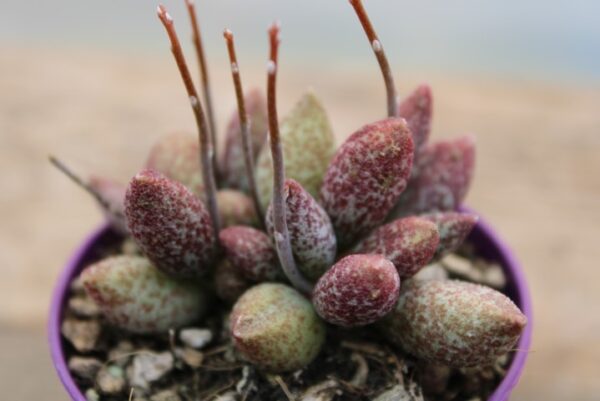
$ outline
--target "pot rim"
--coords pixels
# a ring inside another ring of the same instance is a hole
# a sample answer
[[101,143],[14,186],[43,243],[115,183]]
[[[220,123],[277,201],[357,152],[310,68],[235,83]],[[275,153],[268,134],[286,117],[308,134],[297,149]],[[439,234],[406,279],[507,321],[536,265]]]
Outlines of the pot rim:
[[[504,401],[508,399],[512,390],[516,386],[521,375],[530,349],[533,325],[533,311],[531,297],[524,271],[513,252],[486,221],[480,217],[478,222],[473,232],[477,232],[479,236],[486,238],[499,254],[498,261],[510,278],[519,299],[516,303],[527,318],[528,322],[517,345],[517,348],[505,377],[490,397],[488,401]],[[62,344],[61,326],[64,307],[72,279],[79,272],[81,263],[88,252],[109,229],[109,225],[105,223],[88,235],[83,243],[71,257],[60,275],[53,291],[47,326],[51,358],[56,371],[63,385],[71,397],[73,401],[86,401],[85,397],[75,382],[68,368],[66,359]],[[464,206],[463,211],[473,211]]]

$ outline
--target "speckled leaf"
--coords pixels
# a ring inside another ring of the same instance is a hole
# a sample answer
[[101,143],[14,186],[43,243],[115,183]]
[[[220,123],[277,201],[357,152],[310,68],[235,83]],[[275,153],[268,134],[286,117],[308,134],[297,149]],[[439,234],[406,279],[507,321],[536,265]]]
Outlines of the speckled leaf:
[[394,264],[402,278],[408,278],[415,274],[431,260],[438,246],[440,238],[436,224],[428,220],[416,217],[408,217],[399,219],[378,228],[358,243],[352,253],[370,253],[383,255]]
[[433,106],[431,90],[428,85],[421,85],[410,95],[402,101],[399,107],[399,115],[406,119],[409,128],[413,136],[413,140],[415,147],[415,162],[418,158],[420,149],[426,144],[430,134]]
[[501,293],[490,288],[462,281],[450,280],[413,281],[403,285],[398,303],[392,313],[383,321],[380,326],[388,339],[420,359],[457,367],[463,367],[490,364],[498,357],[508,352],[514,348],[527,322],[526,318],[510,299]]
[[381,224],[391,210],[406,186],[411,171],[414,147],[411,135],[404,119],[398,118],[390,118],[365,126],[349,137],[336,153],[326,173],[321,191],[322,204],[329,215],[336,231],[339,246],[350,245],[355,239]]
[[205,199],[205,194],[199,152],[199,142],[197,137],[188,133],[177,132],[161,137],[157,143],[153,146],[150,152],[146,163],[146,167],[159,172],[171,179],[179,182],[185,186],[201,199]]
[[419,216],[436,224],[439,232],[440,240],[439,244],[433,259],[439,259],[447,254],[455,251],[460,247],[479,220],[478,216],[472,213],[466,212],[437,212]]
[[278,264],[276,251],[270,239],[264,232],[250,227],[238,226],[233,226],[222,230],[219,234],[220,243],[224,250],[227,259],[246,279],[259,282],[264,281],[271,281],[282,277],[282,271]]
[[454,210],[458,208],[467,194],[473,176],[475,160],[475,144],[473,136],[465,136],[458,139],[433,143],[424,147],[415,166],[416,172],[413,176],[407,189],[400,198],[393,213],[394,217],[439,211]]
[[[315,281],[333,264],[336,254],[336,240],[334,231],[329,217],[324,210],[308,192],[295,180],[287,179],[285,185],[286,219],[293,253],[298,263],[298,267],[308,279]],[[266,214],[266,224],[268,233],[273,237],[272,207],[270,206]]]
[[[240,130],[241,130],[238,110],[236,110],[232,115],[225,134],[225,144],[223,152],[220,159],[221,173],[224,186],[241,190],[247,192],[249,189],[245,164]],[[254,89],[245,94],[245,103],[250,125],[251,143],[253,154],[256,162],[258,155],[266,140],[268,130],[267,109],[266,100],[260,89]]]
[[137,333],[163,333],[172,328],[177,328],[199,319],[205,313],[207,300],[203,291],[198,286],[173,280],[154,267],[147,258],[136,256],[116,256],[105,259],[86,268],[81,275],[85,290],[100,308],[109,322],[123,329]]
[[302,295],[292,288],[282,284],[266,283],[255,286],[247,291],[234,306],[230,317],[231,325],[231,335],[236,350],[246,359],[259,368],[274,372],[291,371],[305,367],[318,355],[325,340],[325,324],[320,320],[309,301]]
[[374,322],[380,319],[393,309],[398,299],[400,284],[400,278],[393,264],[381,255],[367,254],[369,255],[352,255],[345,257],[339,261],[319,279],[313,292],[312,300],[317,313],[328,322],[345,327],[363,326]]
[[214,284],[216,295],[222,300],[228,303],[232,304],[249,288],[254,284],[242,276],[239,270],[232,265],[227,259],[220,261],[215,271]]
[[[280,124],[280,133],[285,163],[285,177],[297,180],[315,199],[322,184],[323,177],[335,149],[333,133],[325,110],[314,94],[309,93],[304,95],[292,111]],[[266,209],[271,200],[273,183],[271,154],[269,146],[264,146],[259,158],[256,172],[258,192],[263,209]]]
[[119,233],[123,235],[128,235],[128,231],[124,211],[124,202],[126,190],[126,187],[120,183],[98,176],[91,176],[88,183],[92,189],[96,191],[107,202],[108,206],[107,208],[101,205],[102,210],[107,220],[112,228]]
[[198,276],[204,274],[210,269],[215,250],[216,241],[214,237],[212,223],[207,210],[203,203],[183,185],[151,170],[144,170],[135,176],[129,185],[125,200],[125,210],[129,230],[141,249],[158,268],[170,275],[183,277]]
[[258,220],[252,199],[242,192],[240,191],[225,189],[217,191],[217,203],[222,227],[226,227],[238,225],[256,226],[258,224]]

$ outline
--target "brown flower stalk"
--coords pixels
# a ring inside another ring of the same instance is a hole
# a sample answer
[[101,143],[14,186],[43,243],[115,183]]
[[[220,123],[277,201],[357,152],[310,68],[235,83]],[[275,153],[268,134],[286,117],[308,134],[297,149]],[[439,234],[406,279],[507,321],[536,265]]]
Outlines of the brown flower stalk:
[[220,177],[217,160],[217,134],[216,123],[214,115],[214,110],[208,70],[203,44],[198,21],[196,15],[194,0],[186,0],[186,4],[189,15],[192,28],[192,39],[197,55],[203,94],[210,130],[211,140],[213,145],[214,151],[211,162],[212,162],[216,177]]
[[350,0],[350,3],[353,7],[356,13],[375,54],[379,64],[385,83],[387,95],[387,99],[388,117],[399,117],[399,101],[391,69],[383,48],[382,44],[375,31],[361,0]]
[[232,76],[236,94],[240,124],[240,131],[244,155],[244,159],[247,175],[249,188],[257,215],[261,224],[264,225],[264,216],[259,199],[255,180],[254,157],[251,142],[250,124],[248,120],[248,114],[246,109],[240,73],[235,49],[234,34],[227,28],[224,32],[224,37],[226,41],[230,60]]
[[220,230],[220,219],[216,199],[216,182],[213,167],[212,160],[214,156],[214,149],[213,144],[209,136],[209,131],[203,109],[193,82],[178,38],[174,27],[172,18],[163,5],[159,5],[157,11],[158,16],[165,28],[171,44],[171,49],[179,70],[191,104],[197,124],[200,144],[200,155],[207,205],[212,220],[216,239]]
[[274,171],[273,178],[274,179],[272,205],[275,245],[282,268],[287,277],[295,288],[307,294],[312,293],[312,284],[305,279],[299,271],[295,263],[291,247],[286,218],[286,209],[284,189],[285,174],[282,147],[280,139],[276,101],[276,81],[278,66],[278,60],[279,36],[280,28],[278,23],[274,23],[269,29],[270,47],[270,55],[267,67],[268,76],[267,85],[268,116],[269,124],[269,137]]

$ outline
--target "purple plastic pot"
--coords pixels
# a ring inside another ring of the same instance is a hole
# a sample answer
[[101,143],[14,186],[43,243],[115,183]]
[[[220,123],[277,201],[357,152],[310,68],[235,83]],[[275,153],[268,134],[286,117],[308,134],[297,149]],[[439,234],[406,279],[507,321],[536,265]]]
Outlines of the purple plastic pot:
[[[530,346],[532,331],[532,306],[528,286],[523,272],[514,255],[488,224],[481,219],[478,224],[470,235],[469,239],[475,246],[479,255],[489,260],[497,261],[503,268],[508,278],[507,294],[519,307],[528,319],[528,324],[517,346],[517,350],[511,363],[506,376],[492,395],[489,401],[504,401],[509,399],[512,389],[516,386],[523,370]],[[119,237],[110,230],[107,226],[103,226],[90,235],[67,264],[59,279],[53,294],[48,325],[49,343],[53,362],[59,377],[73,401],[86,401],[85,397],[76,384],[67,366],[60,329],[70,283],[88,263],[98,259],[100,250],[119,241]]]

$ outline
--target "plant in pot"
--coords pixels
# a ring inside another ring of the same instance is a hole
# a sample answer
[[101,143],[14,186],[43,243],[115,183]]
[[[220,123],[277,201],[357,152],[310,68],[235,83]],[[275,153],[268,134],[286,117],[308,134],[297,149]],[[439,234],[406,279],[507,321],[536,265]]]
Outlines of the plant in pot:
[[199,142],[180,133],[167,136],[152,148],[145,168],[125,187],[103,178],[81,179],[55,158],[50,160],[97,199],[110,224],[92,236],[62,274],[53,302],[49,327],[53,358],[61,380],[74,400],[292,400],[413,400],[506,399],[519,377],[529,345],[531,313],[526,283],[512,255],[475,213],[460,207],[473,175],[475,148],[471,137],[428,144],[432,107],[431,90],[423,85],[400,103],[385,53],[360,0],[351,1],[379,62],[387,91],[387,118],[362,126],[335,151],[333,135],[324,109],[313,93],[306,94],[280,125],[277,113],[276,80],[278,70],[279,26],[275,24],[269,29],[270,47],[266,101],[260,91],[243,92],[232,32],[224,31],[239,108],[227,128],[225,147],[217,161],[215,125],[203,51],[193,3],[187,2],[203,79],[203,101],[197,94],[169,14],[162,5],[157,12],[164,25],[198,125]]

